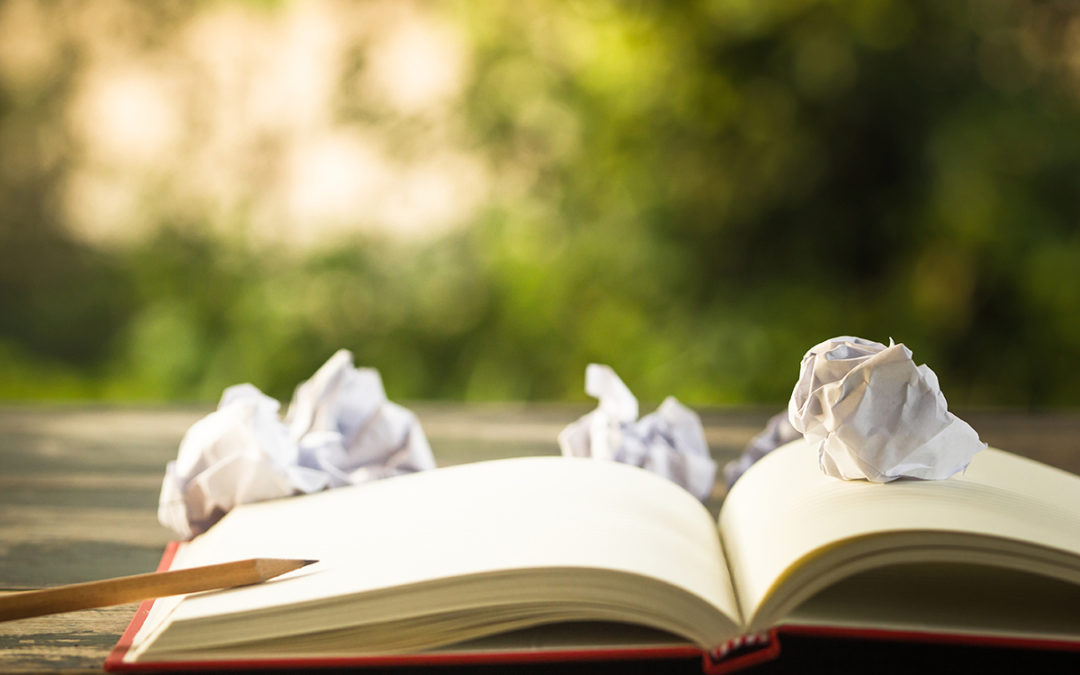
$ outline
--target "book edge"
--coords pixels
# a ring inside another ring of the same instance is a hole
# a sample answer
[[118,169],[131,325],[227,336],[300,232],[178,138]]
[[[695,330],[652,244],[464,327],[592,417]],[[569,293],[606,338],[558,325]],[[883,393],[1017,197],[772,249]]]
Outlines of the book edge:
[[[150,599],[144,601],[140,604],[127,628],[104,661],[103,669],[108,672],[118,672],[123,670],[125,656],[132,646],[134,638],[143,625],[156,599]],[[174,540],[167,544],[157,568],[156,572],[168,571],[182,542]]]
[[1034,652],[1080,652],[1080,640],[991,635],[973,633],[945,632],[837,626],[791,623],[773,627],[765,633],[736,638],[709,654],[705,654],[703,672],[707,675],[725,675],[747,669],[765,662],[780,659],[782,655],[782,645],[784,636],[793,636],[824,639],[848,639],[871,642],[875,641],[962,646],[981,648],[1006,648],[1026,650]]

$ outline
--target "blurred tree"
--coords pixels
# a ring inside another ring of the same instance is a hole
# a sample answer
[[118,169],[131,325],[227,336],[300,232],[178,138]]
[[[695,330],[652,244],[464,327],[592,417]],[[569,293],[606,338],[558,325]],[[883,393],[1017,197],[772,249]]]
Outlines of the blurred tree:
[[[1080,20],[1069,3],[842,1],[644,3],[629,1],[363,5],[373,27],[341,37],[339,68],[305,76],[329,84],[330,102],[280,100],[281,114],[233,124],[204,106],[215,97],[249,104],[241,67],[226,71],[236,82],[202,96],[200,69],[177,56],[212,14],[234,28],[271,20],[315,30],[298,3],[215,3],[151,12],[121,1],[127,47],[166,83],[140,87],[181,92],[177,110],[158,112],[187,144],[88,174],[103,180],[130,171],[141,236],[87,244],[61,205],[74,179],[89,180],[66,121],[91,60],[67,59],[45,85],[0,77],[0,196],[0,396],[213,399],[226,385],[247,379],[282,398],[339,346],[382,371],[390,396],[481,399],[581,399],[585,364],[609,362],[646,401],[672,394],[694,404],[783,402],[796,378],[799,358],[810,345],[841,333],[904,342],[937,371],[950,402],[1037,405],[1080,403],[1073,381],[1080,377],[1080,199]],[[207,154],[222,125],[240,130],[239,164],[217,167],[232,154]],[[387,53],[407,55],[435,44],[460,45],[421,64],[387,71]],[[317,180],[292,168],[298,157],[332,161]],[[187,198],[198,172],[227,199]],[[357,6],[324,4],[318,12],[352,26]],[[379,24],[419,27],[397,43],[382,38]],[[265,236],[267,221],[305,234],[303,240]],[[442,209],[457,194],[462,223],[446,226]],[[379,208],[350,215],[352,192]],[[307,180],[295,195],[281,176]],[[319,208],[288,216],[296,202]]]

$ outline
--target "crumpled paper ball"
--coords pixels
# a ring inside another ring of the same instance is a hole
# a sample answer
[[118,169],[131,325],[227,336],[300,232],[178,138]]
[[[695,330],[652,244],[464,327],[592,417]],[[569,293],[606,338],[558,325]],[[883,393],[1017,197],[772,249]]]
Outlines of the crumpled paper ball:
[[723,476],[728,489],[756,462],[775,449],[792,441],[803,438],[803,434],[794,428],[789,421],[787,410],[772,416],[766,423],[765,428],[751,439],[739,457],[726,463],[723,469]]
[[324,471],[331,488],[370,480],[434,468],[435,464],[430,446],[414,413],[388,400],[377,369],[353,367],[351,352],[339,350],[315,374],[296,389],[286,417],[290,436],[299,445],[299,465]]
[[616,461],[641,467],[663,476],[680,485],[702,500],[708,498],[713,488],[717,468],[709,453],[699,415],[669,396],[655,412],[638,420],[638,401],[610,367],[591,363],[586,370],[586,392],[600,400],[597,408],[564,428],[557,438],[563,456],[586,457]]
[[279,403],[249,383],[226,388],[217,410],[195,423],[182,438],[177,459],[168,463],[159,502],[158,520],[185,539],[205,531],[236,505],[311,492],[434,467],[435,463],[428,441],[414,413],[387,400],[377,370],[353,367],[351,353],[341,349],[307,381],[298,386],[284,422],[278,417]]
[[911,352],[902,344],[884,344],[860,338],[844,336],[825,341],[808,350],[802,361],[800,376],[789,402],[788,415],[793,426],[818,447],[820,467],[828,475],[848,480],[863,479],[874,482],[887,482],[899,478],[944,479],[966,468],[975,453],[987,446],[967,423],[949,412],[935,373],[925,365],[915,366]]

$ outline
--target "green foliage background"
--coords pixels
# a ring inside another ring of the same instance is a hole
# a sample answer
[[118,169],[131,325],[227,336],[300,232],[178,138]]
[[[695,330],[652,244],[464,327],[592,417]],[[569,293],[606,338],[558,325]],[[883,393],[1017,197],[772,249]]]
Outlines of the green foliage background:
[[447,3],[436,10],[464,32],[473,59],[459,113],[473,149],[500,171],[528,165],[535,178],[522,194],[488,200],[467,225],[421,242],[363,233],[343,236],[301,251],[215,230],[196,220],[156,223],[152,236],[108,249],[82,243],[68,235],[54,195],[66,165],[35,162],[35,129],[53,124],[71,83],[62,77],[27,100],[9,87],[0,91],[0,153],[25,158],[0,178],[0,397],[11,399],[213,400],[229,384],[247,380],[283,398],[338,347],[352,348],[359,364],[379,367],[391,398],[468,400],[581,399],[585,364],[610,363],[644,401],[672,394],[691,404],[784,403],[807,347],[842,333],[903,342],[938,373],[950,403],[1042,406],[1080,404],[1080,28],[1072,3],[717,0],[681,3]]

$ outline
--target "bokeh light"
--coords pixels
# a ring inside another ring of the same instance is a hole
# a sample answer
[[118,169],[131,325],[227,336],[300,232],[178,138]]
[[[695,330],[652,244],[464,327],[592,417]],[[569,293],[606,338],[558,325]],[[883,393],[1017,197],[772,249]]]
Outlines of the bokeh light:
[[647,401],[673,394],[692,404],[783,404],[804,350],[840,333],[904,342],[937,371],[950,402],[1042,406],[1080,403],[1080,198],[1080,16],[1068,3],[712,0],[687,6],[632,1],[469,3],[220,0],[208,3],[108,1],[90,3],[5,0],[0,15],[0,399],[212,400],[229,384],[248,380],[281,397],[339,347],[352,348],[361,364],[378,367],[392,397],[473,400],[581,399],[585,364],[607,362]]

